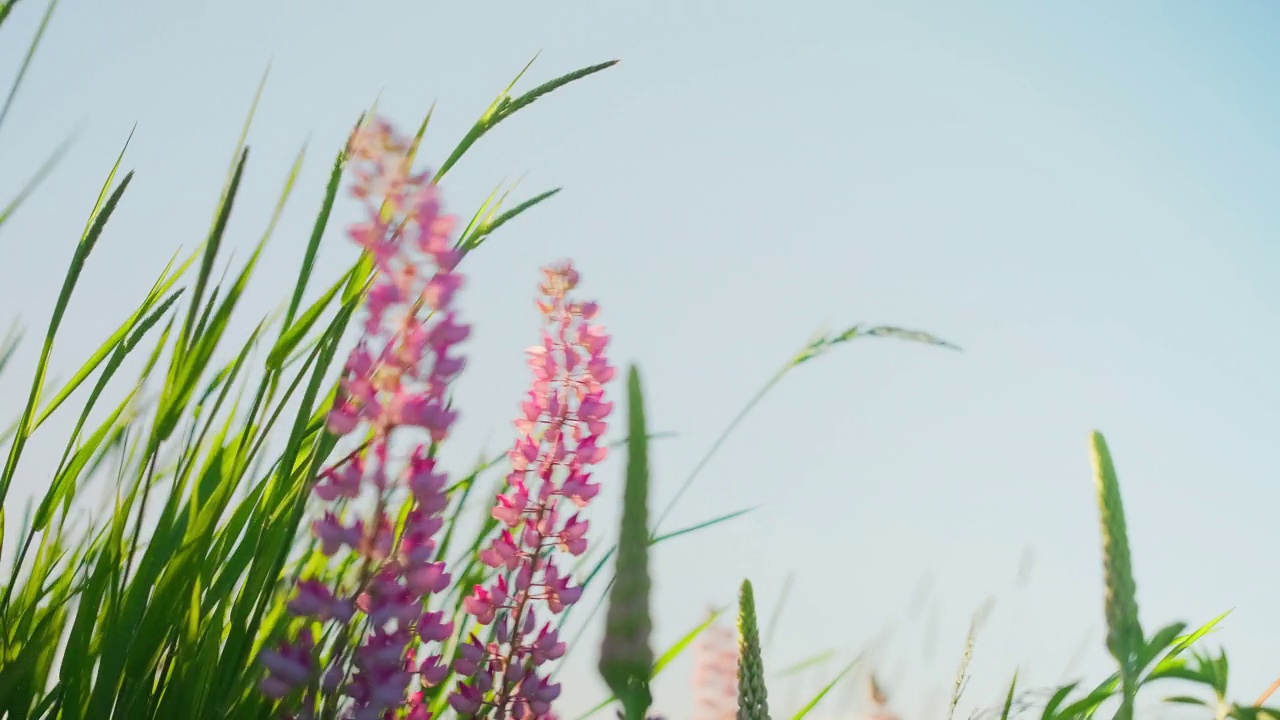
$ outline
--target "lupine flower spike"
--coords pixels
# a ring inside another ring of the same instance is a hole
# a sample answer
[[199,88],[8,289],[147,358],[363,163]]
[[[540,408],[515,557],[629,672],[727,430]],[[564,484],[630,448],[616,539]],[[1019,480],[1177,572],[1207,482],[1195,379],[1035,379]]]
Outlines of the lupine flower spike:
[[447,700],[460,717],[531,720],[552,718],[550,705],[560,695],[560,685],[550,681],[544,665],[563,656],[566,647],[545,611],[556,615],[578,600],[582,588],[572,584],[561,563],[564,552],[575,557],[585,552],[588,523],[578,512],[599,492],[588,468],[606,457],[601,441],[613,403],[605,401],[604,386],[615,375],[604,354],[609,339],[603,327],[593,322],[599,310],[594,303],[571,300],[568,294],[579,282],[579,274],[568,263],[545,269],[538,307],[545,318],[541,343],[527,351],[535,379],[515,423],[518,439],[509,454],[512,469],[492,511],[503,531],[481,552],[481,561],[499,572],[488,586],[477,585],[464,601],[464,608],[480,625],[495,625],[495,641],[484,644],[473,634],[461,647],[452,669],[462,678]]
[[738,651],[735,633],[731,628],[717,623],[706,628],[701,635],[695,650],[695,663],[693,677],[695,696],[695,720],[734,720],[737,713],[737,675]]
[[[322,671],[319,686],[326,697],[334,697],[341,718],[385,718],[407,706],[408,717],[423,720],[428,716],[410,688],[441,683],[448,669],[437,654],[418,661],[418,643],[440,643],[452,635],[452,624],[439,612],[425,612],[429,597],[450,586],[444,563],[435,560],[435,536],[443,524],[446,477],[437,467],[429,447],[444,440],[456,418],[445,393],[465,364],[453,348],[470,334],[450,305],[463,280],[454,270],[459,258],[448,236],[454,220],[442,214],[436,187],[427,174],[409,174],[408,143],[382,121],[375,121],[354,135],[348,149],[356,181],[351,193],[366,202],[366,220],[350,227],[350,237],[373,258],[376,275],[367,297],[363,337],[349,355],[333,409],[326,418],[329,430],[341,436],[363,429],[370,437],[367,444],[323,472],[312,490],[317,499],[334,505],[310,526],[326,557],[354,552],[358,557],[355,583],[332,585],[320,578],[301,578],[287,607],[294,616],[345,626],[337,635],[357,647],[349,657],[341,639],[330,650],[330,667],[317,668],[310,631],[261,657],[269,673],[261,689],[271,697],[282,697],[310,684]],[[403,466],[392,465],[388,453],[393,434],[412,429],[430,442],[417,442]],[[342,503],[371,495],[373,511],[362,519],[345,519]],[[363,638],[349,637],[358,611],[368,623]],[[304,697],[302,715],[309,716],[322,698]],[[398,533],[393,517],[406,518]]]
[[648,565],[649,534],[648,517],[648,495],[649,473],[647,454],[647,437],[642,390],[638,370],[632,366],[628,378],[628,452],[625,493],[614,585],[610,592],[605,634],[599,664],[600,673],[623,707],[625,720],[643,720],[652,700],[648,683],[655,659],[649,641],[652,627],[649,604],[650,580]]

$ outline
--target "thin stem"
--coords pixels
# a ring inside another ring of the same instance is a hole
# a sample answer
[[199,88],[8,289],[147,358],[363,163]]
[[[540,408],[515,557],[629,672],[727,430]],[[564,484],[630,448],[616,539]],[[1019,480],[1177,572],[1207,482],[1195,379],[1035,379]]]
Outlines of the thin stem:
[[1278,690],[1280,690],[1280,677],[1278,677],[1258,698],[1254,703],[1254,707],[1260,707]]
[[752,398],[739,412],[713,443],[681,485],[655,521],[650,539],[651,543],[656,536],[663,521],[702,470],[736,428],[763,398],[785,375],[795,365],[792,361],[785,366],[774,375]]

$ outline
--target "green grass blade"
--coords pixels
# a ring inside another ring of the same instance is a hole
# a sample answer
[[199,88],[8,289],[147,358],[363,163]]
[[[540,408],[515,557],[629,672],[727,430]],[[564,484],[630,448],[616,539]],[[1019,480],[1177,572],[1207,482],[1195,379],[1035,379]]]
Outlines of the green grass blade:
[[127,150],[138,125],[134,124],[116,160],[100,190],[99,194],[87,219],[84,234],[87,235],[103,206],[108,196],[108,192],[122,163],[124,155]]
[[[166,291],[177,278],[173,277],[166,282],[158,283],[139,308],[107,338],[48,402],[38,414],[32,424],[33,430],[43,424],[88,377],[97,370],[104,360],[113,355],[124,343],[131,350],[141,337],[136,337],[131,344],[127,339],[139,327],[151,327],[144,317],[158,318],[154,310],[158,295],[155,290]],[[182,292],[178,291],[169,295],[159,306],[167,310]]]
[[656,545],[667,540],[673,539],[684,535],[711,527],[741,517],[757,510],[759,508],[753,507],[739,510],[668,533],[653,538],[650,542],[651,545]]
[[281,342],[294,319],[311,276],[314,271],[314,265],[320,242],[325,230],[339,189],[346,160],[346,152],[340,152],[334,162],[320,210],[315,220],[295,286],[282,327]]
[[877,326],[865,328],[861,325],[855,325],[838,334],[830,336],[821,336],[808,344],[792,361],[792,365],[799,365],[816,358],[836,347],[862,337],[892,338],[914,343],[924,344],[960,352],[959,346],[927,332],[893,326]]
[[266,364],[269,369],[276,370],[283,368],[289,356],[306,337],[337,294],[347,282],[349,276],[344,276],[334,284],[297,319],[296,323],[284,327],[280,337],[275,346],[270,350]]
[[497,214],[500,203],[487,212],[484,219],[464,233],[459,242],[459,247],[465,252],[469,252],[477,248],[497,230],[502,226],[528,210],[558,194],[562,188],[556,188],[539,194],[519,204],[507,211]]
[[75,487],[75,478],[93,454],[93,448],[102,443],[114,424],[114,420],[123,412],[130,400],[140,388],[141,382],[131,391],[125,403],[121,404],[113,414],[110,421],[103,424],[88,444],[75,451],[76,459],[70,468],[65,466],[91,410],[118,368],[150,329],[165,315],[181,293],[180,289],[173,293],[157,307],[134,329],[124,343],[117,345],[108,364],[85,403],[83,409],[71,434],[65,452],[54,475],[55,481],[35,517],[35,530],[41,530],[51,517],[52,508],[59,502],[63,503],[65,513]]
[[1156,664],[1151,673],[1152,676],[1156,676],[1160,673],[1174,666],[1178,660],[1179,656],[1201,639],[1215,629],[1217,625],[1229,615],[1231,611],[1227,611],[1214,618],[1204,625],[1189,634],[1176,638],[1172,648]]
[[481,137],[499,123],[543,96],[568,84],[611,67],[619,62],[615,60],[583,68],[559,77],[535,88],[514,99],[509,94],[512,87],[528,69],[532,62],[518,75],[486,110],[436,172],[435,178],[438,182]]
[[212,273],[214,260],[218,252],[241,180],[248,153],[248,148],[242,148],[239,155],[239,161],[235,166],[230,180],[218,205],[215,219],[204,244],[203,258],[200,266],[187,317],[179,334],[179,346],[184,349],[190,346],[192,335],[195,329],[209,279]]
[[[96,217],[93,225],[77,246],[53,312],[38,362],[30,393],[0,479],[0,507],[2,507],[26,441],[30,435],[33,420],[47,370],[54,340],[85,262],[99,239],[106,223],[132,178],[132,173],[128,173]],[[0,534],[0,547],[4,537]]]
[[61,504],[65,513],[71,501],[71,497],[76,487],[75,481],[81,472],[116,427],[117,421],[133,402],[137,389],[129,393],[84,444],[72,453],[69,445],[60,467],[36,512],[33,522],[33,531],[43,530],[52,518],[54,510]]

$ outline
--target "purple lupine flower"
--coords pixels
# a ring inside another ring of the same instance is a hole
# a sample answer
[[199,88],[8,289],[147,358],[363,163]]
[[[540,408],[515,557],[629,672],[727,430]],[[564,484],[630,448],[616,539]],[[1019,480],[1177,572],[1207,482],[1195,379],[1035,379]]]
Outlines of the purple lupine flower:
[[481,561],[500,572],[488,586],[476,586],[462,605],[482,626],[496,623],[495,641],[484,646],[474,635],[460,647],[452,669],[463,678],[449,696],[449,703],[462,718],[492,714],[498,720],[545,720],[552,717],[551,704],[560,694],[560,686],[550,681],[544,665],[561,657],[566,649],[551,621],[541,611],[558,614],[579,598],[581,591],[561,568],[557,551],[576,557],[586,551],[587,521],[576,512],[566,517],[563,505],[581,509],[598,491],[599,484],[592,482],[589,467],[603,460],[607,450],[599,443],[613,404],[604,400],[604,385],[615,375],[604,354],[609,335],[593,321],[598,313],[597,305],[570,300],[567,293],[577,285],[579,275],[568,263],[545,269],[538,306],[545,319],[541,343],[527,351],[534,379],[515,424],[519,436],[508,455],[512,469],[491,513],[504,528],[480,554]]
[[[346,520],[340,507],[329,508],[310,526],[326,557],[353,551],[359,556],[359,587],[330,587],[317,578],[300,579],[287,606],[292,614],[323,622],[348,623],[357,609],[368,618],[368,630],[348,660],[339,653],[321,679],[323,689],[342,692],[341,717],[359,720],[381,718],[404,708],[410,717],[427,720],[431,717],[413,683],[429,686],[444,682],[439,654],[417,663],[417,643],[441,643],[452,636],[452,625],[442,614],[425,611],[428,597],[449,587],[450,575],[436,558],[435,536],[444,524],[441,515],[448,503],[445,474],[438,469],[426,445],[419,442],[403,468],[393,466],[388,455],[392,434],[401,429],[424,429],[433,444],[444,441],[458,415],[447,405],[447,389],[466,364],[454,349],[471,332],[450,306],[463,280],[454,270],[459,258],[448,237],[455,220],[442,214],[437,189],[427,173],[409,173],[408,140],[397,135],[388,123],[378,119],[353,136],[348,148],[355,180],[352,195],[365,201],[367,218],[349,228],[350,237],[374,259],[376,275],[367,297],[363,337],[347,358],[335,403],[325,420],[330,431],[343,436],[364,428],[373,434],[369,445],[324,471],[312,489],[317,499],[329,503],[351,501],[371,490],[375,508],[370,516]],[[272,697],[285,697],[315,676],[314,642],[306,632],[295,642],[262,654],[269,673],[262,690]],[[408,503],[407,521],[397,536],[394,522],[396,501]]]

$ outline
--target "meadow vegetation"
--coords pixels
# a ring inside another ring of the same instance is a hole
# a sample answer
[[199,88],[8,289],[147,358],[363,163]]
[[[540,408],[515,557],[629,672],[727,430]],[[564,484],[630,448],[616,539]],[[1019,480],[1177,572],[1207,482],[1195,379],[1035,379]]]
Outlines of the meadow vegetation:
[[[204,241],[187,255],[176,255],[146,289],[144,298],[60,384],[49,381],[59,331],[80,302],[76,284],[99,242],[111,242],[111,215],[130,198],[125,148],[105,176],[42,334],[11,333],[0,348],[0,372],[22,374],[28,395],[0,438],[0,544],[13,558],[0,576],[0,719],[343,718],[554,718],[557,698],[579,681],[554,674],[567,653],[585,651],[563,635],[585,587],[607,586],[598,670],[612,694],[592,712],[645,720],[653,703],[649,682],[716,625],[717,612],[666,649],[652,647],[650,548],[739,517],[738,512],[665,533],[651,517],[644,386],[639,368],[616,369],[608,354],[607,309],[579,296],[580,267],[563,261],[529,273],[543,323],[529,332],[529,391],[512,402],[515,423],[508,452],[468,468],[447,467],[437,459],[458,415],[450,385],[464,371],[468,326],[459,296],[471,252],[492,250],[489,240],[555,194],[555,189],[515,202],[496,191],[463,221],[445,212],[437,189],[477,141],[541,98],[612,67],[603,61],[518,92],[524,71],[495,99],[434,172],[414,167],[431,115],[405,134],[372,111],[359,114],[347,146],[326,152],[332,169],[325,187],[294,188],[300,154],[259,243],[247,259],[228,269],[220,250],[249,161],[245,123]],[[1219,617],[1192,631],[1180,623],[1149,632],[1141,623],[1118,476],[1106,440],[1095,432],[1089,438],[1099,510],[1108,646],[1117,670],[1096,684],[1063,686],[1046,696],[1029,694],[1012,678],[999,717],[1132,719],[1140,701],[1170,684],[1183,688],[1163,701],[1201,706],[1204,718],[1280,718],[1280,711],[1228,699],[1226,655],[1200,649]],[[281,210],[296,191],[324,198],[279,313],[260,314],[240,303]],[[736,650],[719,674],[721,713],[747,720],[769,719],[773,664],[762,653],[756,596],[746,579],[738,590]],[[747,404],[682,483],[673,506],[744,417],[791,371],[855,339],[894,338],[951,350],[954,346],[927,333],[888,326],[857,325],[805,345]],[[28,442],[56,412],[77,418],[54,468],[23,458]],[[620,528],[591,527],[590,510],[602,482],[625,484]],[[320,245],[354,241],[360,259],[339,277],[317,278],[313,267]],[[344,191],[363,201],[363,216],[340,232],[329,227],[334,200]],[[826,696],[853,670],[850,664],[791,716],[798,720],[817,708],[846,717]],[[0,212],[0,229],[62,156],[59,149]],[[43,495],[21,507],[9,495],[17,474],[39,477]],[[615,450],[626,454],[624,477],[600,477],[591,468]],[[19,341],[39,344],[35,367],[10,367]],[[106,507],[93,507],[84,490],[94,480],[111,488]],[[256,320],[246,337],[231,336],[232,320],[248,314]],[[24,62],[0,112],[2,124],[26,73]],[[0,33],[15,4],[0,1]],[[129,359],[142,359],[140,374],[121,373]],[[951,709],[963,689],[962,667]]]

